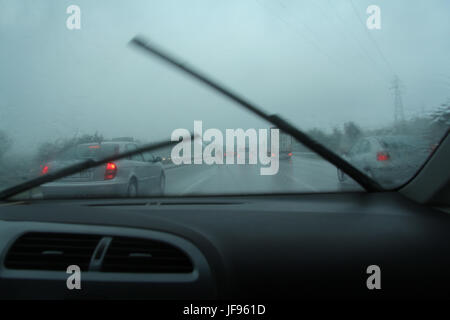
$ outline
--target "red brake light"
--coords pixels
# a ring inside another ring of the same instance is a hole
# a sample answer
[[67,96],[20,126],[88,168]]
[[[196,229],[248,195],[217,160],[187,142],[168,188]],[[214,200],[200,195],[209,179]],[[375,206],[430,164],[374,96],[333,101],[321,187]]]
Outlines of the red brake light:
[[48,173],[49,169],[48,165],[45,165],[43,168],[42,166],[41,175],[44,175]]
[[377,155],[377,161],[386,161],[390,159],[389,154],[385,152],[378,152]]
[[117,173],[117,165],[114,163],[107,163],[105,173],[104,180],[107,180],[114,179]]
[[87,147],[91,149],[97,149],[101,147],[98,145],[91,145]]

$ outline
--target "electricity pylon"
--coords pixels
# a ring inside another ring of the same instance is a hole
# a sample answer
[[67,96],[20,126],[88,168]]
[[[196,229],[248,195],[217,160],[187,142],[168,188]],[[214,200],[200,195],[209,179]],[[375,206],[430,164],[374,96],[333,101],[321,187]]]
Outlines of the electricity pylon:
[[394,96],[394,123],[396,127],[402,127],[405,121],[404,114],[402,98],[402,88],[401,83],[398,76],[395,76],[390,89],[393,90]]

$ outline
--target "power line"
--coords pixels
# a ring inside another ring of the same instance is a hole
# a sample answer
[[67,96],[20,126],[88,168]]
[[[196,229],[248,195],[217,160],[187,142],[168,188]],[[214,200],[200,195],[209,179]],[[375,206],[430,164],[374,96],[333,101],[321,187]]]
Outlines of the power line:
[[[376,67],[377,64],[378,66],[378,62],[372,57],[370,53],[358,39],[354,33],[351,33],[351,38],[356,42],[363,52],[368,59],[372,62],[371,65],[377,72],[380,72],[380,74],[383,80],[385,80],[385,75],[381,74],[381,70]],[[337,19],[344,27],[345,28],[345,24],[344,20],[340,14],[338,12],[335,6],[333,5],[331,0],[328,0],[328,2],[333,12],[337,18]],[[349,39],[350,37],[350,32],[346,29],[344,29],[344,33],[348,35]]]
[[[356,42],[362,51],[369,61],[372,68],[375,70],[377,75],[379,75],[381,80],[386,81],[386,75],[382,74],[381,68],[377,68],[378,63],[373,59],[369,52],[368,52],[357,38],[353,37]],[[317,34],[305,23],[301,21],[301,18],[295,20],[300,22],[304,29],[308,30],[313,37],[318,38]],[[327,13],[325,18],[325,12],[321,6],[315,5],[320,11],[325,21],[326,20],[331,20],[330,14],[329,16]],[[275,0],[285,11],[290,9],[280,0]],[[346,31],[346,29],[343,33],[341,29],[335,28],[339,30],[340,34],[351,40],[352,39]],[[335,14],[340,20],[345,29],[345,25],[343,22],[343,19],[333,10]],[[330,4],[332,7],[331,3]]]
[[396,127],[400,130],[404,128],[405,119],[404,114],[401,83],[397,74],[377,43],[368,30],[365,25],[359,14],[357,9],[352,0],[348,0],[352,8],[354,13],[357,17],[362,26],[367,36],[374,46],[386,65],[389,70],[394,76],[394,80],[392,81],[392,85],[390,89],[394,91],[394,123]]
[[[304,28],[315,38],[318,38],[317,34],[305,23],[300,20],[302,19],[295,19],[298,20],[303,27]],[[288,9],[280,0],[276,0],[276,1],[284,10],[288,10]]]
[[388,68],[393,75],[396,75],[392,66],[387,59],[380,48],[378,44],[372,36],[371,34],[366,27],[366,26],[360,16],[356,7],[352,1],[353,0],[349,0],[349,2],[352,7],[354,12],[364,29],[366,34],[377,50],[377,51],[380,55]]
[[[316,42],[316,41],[310,39],[304,36],[296,26],[287,21],[279,15],[274,12],[263,5],[259,0],[255,0],[258,4],[258,5],[264,9],[268,10],[270,13],[272,15],[282,22],[288,27],[295,33],[303,39],[310,43],[311,45],[317,49],[320,53],[326,57],[332,62],[337,65],[339,65],[343,67],[342,63],[341,63],[335,59],[322,49]],[[304,28],[308,30],[313,34],[313,39],[314,37],[314,33],[305,24],[301,23]]]

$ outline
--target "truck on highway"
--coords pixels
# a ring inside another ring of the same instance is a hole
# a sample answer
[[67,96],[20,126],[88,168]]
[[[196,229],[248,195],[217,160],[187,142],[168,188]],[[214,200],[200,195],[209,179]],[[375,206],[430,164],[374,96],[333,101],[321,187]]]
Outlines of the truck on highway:
[[[280,130],[279,131],[279,159],[290,159],[293,155],[293,137],[290,135]],[[279,129],[275,127],[271,127],[269,131],[268,138],[268,156],[270,156],[275,157],[275,153],[272,150],[271,141],[271,137],[272,129]]]

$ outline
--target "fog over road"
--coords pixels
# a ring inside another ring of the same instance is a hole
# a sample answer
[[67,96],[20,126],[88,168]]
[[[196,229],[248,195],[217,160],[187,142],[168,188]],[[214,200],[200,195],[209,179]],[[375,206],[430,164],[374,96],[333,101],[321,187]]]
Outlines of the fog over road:
[[274,175],[260,175],[260,165],[239,164],[229,165],[187,165],[166,169],[166,195],[214,194],[283,193],[300,192],[304,193],[349,190],[362,190],[360,186],[354,182],[342,184],[337,179],[336,167],[312,154],[296,154],[289,160],[280,160],[279,172]]

